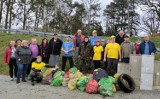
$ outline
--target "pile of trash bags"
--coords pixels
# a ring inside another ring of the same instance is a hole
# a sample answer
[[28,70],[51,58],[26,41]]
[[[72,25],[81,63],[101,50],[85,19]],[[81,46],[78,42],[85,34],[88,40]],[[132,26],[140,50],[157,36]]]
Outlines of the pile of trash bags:
[[45,84],[50,84],[52,86],[62,86],[67,87],[71,90],[73,90],[77,89],[83,92],[86,92],[92,94],[96,94],[98,93],[104,96],[110,96],[112,97],[116,91],[115,83],[116,85],[117,81],[117,78],[120,76],[115,75],[115,78],[111,76],[108,75],[106,71],[100,68],[95,70],[94,70],[93,74],[84,75],[75,67],[71,67],[68,72],[65,73],[65,72],[57,68],[49,68],[43,71],[43,78],[42,83]]

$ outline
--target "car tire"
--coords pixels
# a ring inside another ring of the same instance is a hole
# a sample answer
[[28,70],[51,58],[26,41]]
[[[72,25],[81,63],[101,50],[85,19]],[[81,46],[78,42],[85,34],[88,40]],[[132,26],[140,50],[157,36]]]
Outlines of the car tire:
[[127,93],[129,93],[135,90],[135,83],[133,79],[133,78],[126,74],[121,74],[119,78],[118,79],[118,84],[121,90],[122,90]]

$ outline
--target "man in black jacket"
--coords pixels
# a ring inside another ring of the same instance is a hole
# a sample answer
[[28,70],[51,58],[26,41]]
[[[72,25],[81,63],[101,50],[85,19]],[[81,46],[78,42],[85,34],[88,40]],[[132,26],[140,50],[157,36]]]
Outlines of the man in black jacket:
[[125,34],[123,31],[120,31],[116,36],[116,44],[117,42],[120,46],[121,44],[124,40]]
[[48,54],[50,54],[51,61],[50,65],[53,66],[58,66],[59,64],[59,57],[61,52],[62,42],[63,44],[62,40],[59,39],[57,34],[54,34],[54,37],[49,41],[48,50]]

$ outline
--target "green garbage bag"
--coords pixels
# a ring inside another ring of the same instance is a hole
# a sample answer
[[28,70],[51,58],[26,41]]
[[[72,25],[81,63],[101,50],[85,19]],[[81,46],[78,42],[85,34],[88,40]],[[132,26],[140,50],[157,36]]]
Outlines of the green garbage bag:
[[73,67],[69,69],[69,73],[70,72],[73,74],[75,74],[78,69],[75,67]]
[[42,75],[48,68],[44,66],[41,70]]
[[106,96],[113,96],[112,85],[110,84],[104,84],[106,85],[101,85],[98,89],[98,91],[101,95]]
[[61,70],[58,71],[55,73],[53,78],[55,79],[59,77],[64,75],[66,73],[63,71],[59,71]]
[[61,86],[62,84],[63,78],[64,77],[60,76],[51,81],[51,85],[54,86]]
[[116,79],[110,76],[109,77],[100,79],[101,80],[97,83],[101,86],[102,85],[108,84],[112,84],[116,82],[115,80]]
[[77,88],[81,91],[85,91],[86,87],[86,85],[90,80],[92,78],[88,77],[85,77],[81,79],[77,82]]

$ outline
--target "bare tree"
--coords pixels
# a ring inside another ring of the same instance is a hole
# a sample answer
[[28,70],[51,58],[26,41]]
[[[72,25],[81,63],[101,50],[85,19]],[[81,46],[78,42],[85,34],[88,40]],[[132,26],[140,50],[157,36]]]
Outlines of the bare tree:
[[3,8],[5,1],[6,0],[1,0],[0,3],[0,23],[1,25],[2,18]]
[[160,21],[158,20],[158,16],[156,15],[154,11],[151,11],[145,15],[142,19],[143,25],[142,23],[142,27],[141,27],[143,31],[150,33],[157,33],[160,28]]

